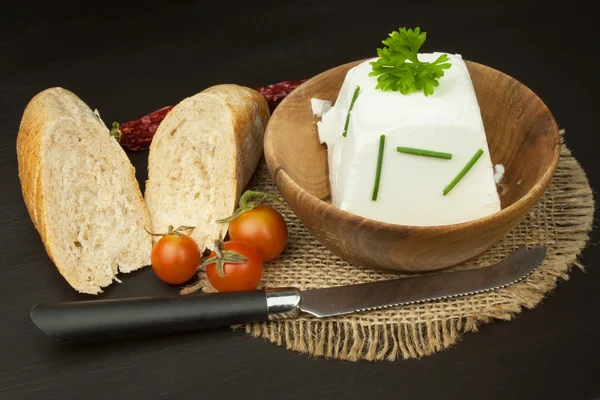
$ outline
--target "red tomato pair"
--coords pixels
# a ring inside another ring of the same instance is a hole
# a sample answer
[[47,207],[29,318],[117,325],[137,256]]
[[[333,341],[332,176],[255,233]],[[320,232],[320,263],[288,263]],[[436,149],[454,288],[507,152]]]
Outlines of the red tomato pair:
[[[264,262],[276,259],[283,251],[287,243],[288,232],[286,224],[280,213],[272,207],[262,204],[248,206],[244,203],[248,209],[229,219],[229,240],[221,244],[222,270],[218,268],[217,254],[214,250],[204,264],[208,280],[215,289],[220,292],[231,291],[252,290],[256,288],[262,279]],[[183,227],[173,231],[172,229],[157,242],[152,251],[152,267],[156,275],[162,280],[171,284],[181,284],[186,282],[194,276],[200,264],[201,254],[196,242],[188,235],[180,231],[191,228]]]

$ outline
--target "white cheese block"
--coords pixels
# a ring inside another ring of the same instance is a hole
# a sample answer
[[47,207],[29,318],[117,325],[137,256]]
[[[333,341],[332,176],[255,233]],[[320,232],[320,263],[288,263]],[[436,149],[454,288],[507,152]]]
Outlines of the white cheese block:
[[498,164],[494,166],[494,179],[496,184],[499,184],[504,176],[505,170],[503,164]]
[[[480,110],[468,70],[461,56],[449,54],[451,66],[440,80],[434,94],[426,97],[421,91],[404,95],[400,93],[375,89],[378,77],[370,77],[372,58],[349,70],[335,104],[318,123],[319,140],[327,145],[332,204],[351,213],[378,221],[396,224],[418,226],[432,226],[465,222],[493,214],[501,208]],[[397,146],[425,149],[453,154],[452,159],[448,160],[401,153],[397,152]],[[446,196],[442,192],[480,148],[485,152],[459,183]],[[372,200],[380,137],[383,133],[386,137],[379,190],[376,202]],[[361,89],[352,110],[346,137],[342,135],[353,92],[358,85]],[[441,53],[419,53],[420,61],[434,61]]]

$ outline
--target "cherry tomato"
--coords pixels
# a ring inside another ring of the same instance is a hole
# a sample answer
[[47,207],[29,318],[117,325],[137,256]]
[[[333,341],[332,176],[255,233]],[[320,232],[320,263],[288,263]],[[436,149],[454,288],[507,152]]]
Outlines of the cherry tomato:
[[[260,282],[263,272],[263,262],[261,257],[259,251],[247,243],[236,241],[226,241],[223,248],[225,252],[232,251],[241,255],[247,259],[247,262],[239,264],[224,262],[224,270],[225,276],[219,276],[216,263],[206,264],[206,272],[208,279],[211,284],[217,291],[222,292],[252,290],[256,288]],[[209,257],[212,258],[217,255],[213,251]]]
[[171,233],[164,236],[154,245],[151,255],[151,262],[154,273],[163,281],[172,284],[181,284],[191,279],[196,273],[197,269],[200,264],[201,256],[197,243],[189,235],[178,233]]
[[256,207],[243,213],[229,223],[229,238],[234,241],[243,241],[255,247],[260,253],[264,261],[270,261],[278,257],[283,251],[287,243],[288,235],[288,230],[285,221],[281,215],[276,209],[264,204],[260,204]]

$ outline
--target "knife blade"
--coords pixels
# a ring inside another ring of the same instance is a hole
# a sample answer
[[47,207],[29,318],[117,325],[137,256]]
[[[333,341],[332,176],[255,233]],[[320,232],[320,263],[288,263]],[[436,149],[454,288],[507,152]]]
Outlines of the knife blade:
[[301,291],[297,288],[271,288],[240,292],[204,293],[181,296],[94,300],[57,303],[43,303],[33,306],[30,315],[34,324],[52,338],[73,341],[93,341],[136,337],[189,331],[214,329],[239,324],[297,317],[304,313],[321,318],[407,305],[487,292],[517,283],[533,272],[545,258],[546,248],[541,246],[529,250],[522,246],[511,255],[497,264],[475,269],[447,272],[441,272],[376,282]]

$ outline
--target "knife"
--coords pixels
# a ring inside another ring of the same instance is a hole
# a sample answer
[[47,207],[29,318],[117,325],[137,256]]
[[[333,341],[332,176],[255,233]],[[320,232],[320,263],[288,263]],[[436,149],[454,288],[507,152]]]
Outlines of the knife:
[[94,341],[145,336],[187,331],[206,330],[239,324],[298,317],[303,313],[322,318],[390,307],[394,307],[486,292],[511,285],[525,278],[539,266],[545,257],[546,251],[544,245],[529,250],[522,246],[500,263],[481,268],[451,272],[442,272],[384,281],[301,291],[295,287],[281,288],[271,288],[240,292],[206,293],[167,297],[149,297],[80,301],[49,304],[38,304],[33,307],[30,315],[34,323],[50,337],[61,340],[78,341]]

